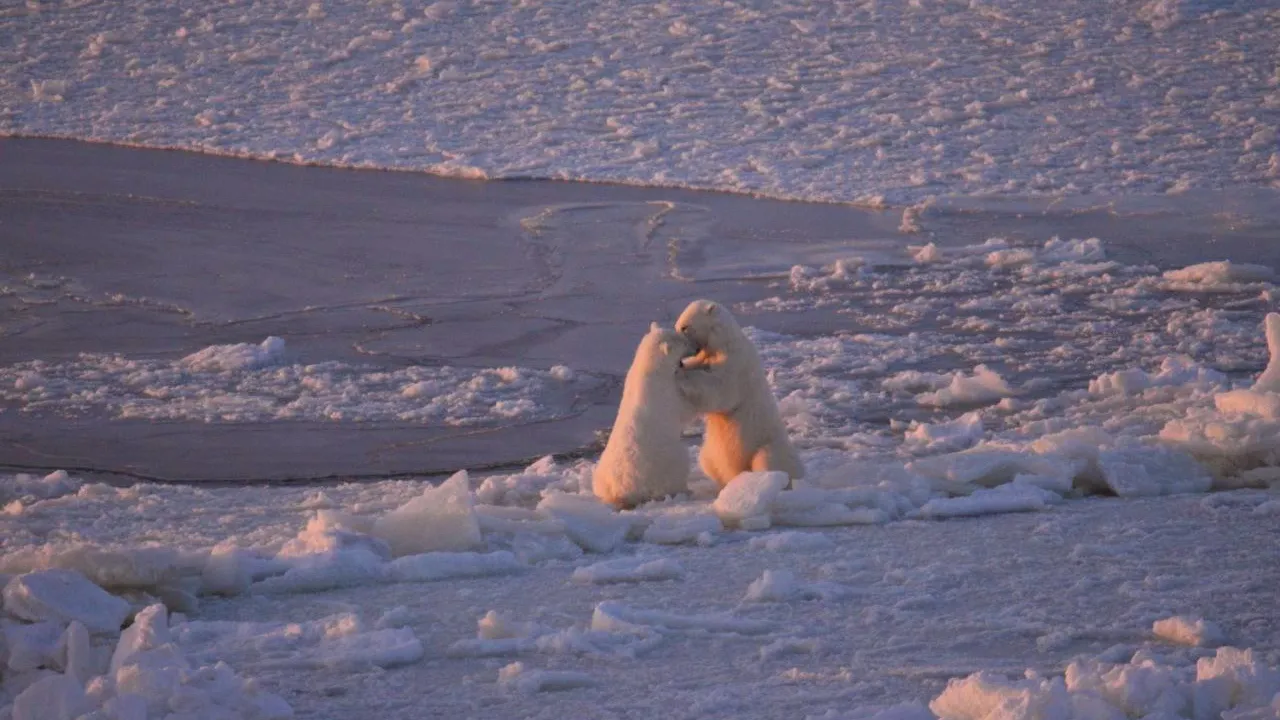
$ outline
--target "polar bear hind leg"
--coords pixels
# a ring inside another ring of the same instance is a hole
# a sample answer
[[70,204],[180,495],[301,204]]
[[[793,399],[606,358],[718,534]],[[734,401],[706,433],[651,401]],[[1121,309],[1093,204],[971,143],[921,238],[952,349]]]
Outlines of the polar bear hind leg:
[[726,485],[742,472],[749,469],[750,458],[742,443],[742,438],[734,422],[730,417],[717,413],[706,414],[706,422],[702,445],[699,455],[699,464],[704,474],[722,487]]
[[793,481],[804,477],[804,467],[795,452],[788,443],[781,446],[778,442],[774,441],[758,449],[751,458],[750,468],[753,472],[768,471],[778,471],[785,472]]

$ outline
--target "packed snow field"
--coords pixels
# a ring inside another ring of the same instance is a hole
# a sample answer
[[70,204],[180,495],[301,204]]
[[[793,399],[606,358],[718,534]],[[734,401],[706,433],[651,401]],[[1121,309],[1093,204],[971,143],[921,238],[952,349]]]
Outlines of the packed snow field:
[[[863,330],[795,337],[751,329],[808,473],[794,488],[778,473],[745,473],[723,489],[696,477],[689,495],[620,512],[597,502],[590,492],[592,461],[545,458],[517,473],[301,488],[108,486],[57,473],[8,477],[0,483],[4,631],[0,718],[103,717],[340,717],[376,711],[379,716],[732,717],[899,718],[1275,718],[1280,712],[1280,620],[1275,611],[1280,504],[1280,315],[1267,314],[1277,289],[1270,268],[1219,262],[1163,271],[1111,261],[1097,239],[1020,244],[997,238],[970,247],[915,246],[889,262],[850,257],[824,267],[795,267],[770,298],[734,310],[833,313]],[[539,407],[557,384],[585,382],[574,369],[479,371],[467,382],[341,366],[346,380],[333,390],[335,368],[292,365],[284,339],[198,349],[175,362],[96,356],[3,368],[6,397],[27,413],[146,412],[148,398],[189,398],[167,410],[191,421],[219,422],[226,407],[258,420],[328,408],[315,416],[348,423],[389,398],[448,391],[453,409],[424,422],[465,422],[478,407]]]
[[623,0],[522,2],[396,0],[356,4],[312,1],[208,3],[146,0],[124,4],[89,0],[30,1],[0,10],[0,31],[12,41],[0,46],[0,133],[78,138],[322,164],[414,170],[467,177],[543,177],[729,190],[798,199],[900,205],[942,195],[1155,194],[1193,189],[1275,185],[1280,175],[1277,118],[1280,78],[1273,49],[1280,44],[1280,10],[1274,2],[1183,0],[1072,0],[1048,3],[845,0],[818,4]]

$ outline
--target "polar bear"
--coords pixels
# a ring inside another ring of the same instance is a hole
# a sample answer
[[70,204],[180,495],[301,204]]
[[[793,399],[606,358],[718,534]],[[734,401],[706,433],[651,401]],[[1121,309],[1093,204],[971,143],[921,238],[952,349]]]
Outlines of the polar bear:
[[611,434],[593,474],[593,493],[605,502],[626,507],[686,491],[689,472],[689,454],[681,438],[682,429],[693,417],[692,411],[684,401],[676,385],[676,374],[683,358],[691,354],[692,346],[684,336],[653,323],[639,345],[625,379],[621,403]]
[[706,425],[699,463],[704,473],[723,487],[744,471],[783,471],[793,480],[804,477],[804,467],[790,441],[757,351],[728,310],[711,300],[696,300],[687,307],[677,320],[676,329],[696,346],[697,354],[682,362],[681,372],[677,374],[677,383],[685,399],[695,411],[705,414]]

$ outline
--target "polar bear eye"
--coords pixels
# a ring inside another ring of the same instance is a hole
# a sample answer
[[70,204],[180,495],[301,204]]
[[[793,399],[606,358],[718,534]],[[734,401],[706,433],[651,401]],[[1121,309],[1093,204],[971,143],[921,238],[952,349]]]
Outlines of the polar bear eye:
[[685,325],[681,325],[677,327],[677,331],[681,333],[686,333],[688,329],[688,325],[686,323]]

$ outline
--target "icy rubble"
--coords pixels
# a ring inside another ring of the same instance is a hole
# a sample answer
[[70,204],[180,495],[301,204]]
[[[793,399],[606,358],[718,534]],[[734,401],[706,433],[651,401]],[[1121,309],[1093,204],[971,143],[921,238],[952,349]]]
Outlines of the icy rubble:
[[[793,484],[781,473],[743,473],[709,501],[683,497],[620,513],[585,492],[590,463],[561,468],[547,457],[519,474],[485,478],[475,491],[465,471],[438,485],[398,484],[396,501],[343,509],[326,496],[303,503],[310,512],[302,530],[275,543],[241,543],[225,537],[202,548],[156,545],[133,546],[85,541],[15,544],[0,557],[0,573],[19,576],[39,570],[73,570],[111,593],[163,601],[173,609],[194,610],[201,594],[306,592],[373,583],[414,582],[515,572],[546,561],[576,561],[583,553],[608,554],[629,543],[707,545],[723,534],[779,527],[822,527],[883,523],[910,518],[945,518],[1046,509],[1065,499],[1090,493],[1143,497],[1267,483],[1280,478],[1280,397],[1275,357],[1253,388],[1232,388],[1221,375],[1178,359],[1167,360],[1155,374],[1109,374],[1094,381],[1088,391],[1067,391],[1063,397],[1080,404],[1125,402],[1140,413],[1146,392],[1165,388],[1183,410],[1150,435],[1108,432],[1088,424],[1040,434],[991,433],[974,411],[961,417],[967,449],[930,454],[911,444],[913,438],[933,437],[936,444],[954,433],[921,425],[907,432],[904,447],[915,459],[859,459],[830,452],[810,453],[810,478]],[[7,487],[22,494],[5,521],[19,531],[47,508],[110,507],[140,499],[138,492],[81,484],[57,472],[40,481],[25,475]],[[102,612],[53,607],[28,590],[37,582],[72,582],[80,575],[45,575],[12,580],[4,593],[10,612],[29,620],[78,619],[93,632],[118,624],[122,599],[104,620]],[[894,387],[939,386],[940,378],[897,376]],[[1274,351],[1280,314],[1267,316],[1268,335]]]
[[[1074,497],[1096,493],[1136,498],[1280,482],[1280,314],[1265,318],[1272,362],[1251,387],[1235,386],[1219,373],[1175,357],[1156,370],[1109,373],[1057,399],[1080,409],[1066,417],[1082,421],[1119,410],[1138,416],[1160,407],[1140,423],[1121,417],[1121,433],[1087,422],[1037,426],[1034,432],[988,430],[978,410],[961,417],[964,450],[929,444],[952,436],[941,424],[913,426],[901,454],[867,458],[825,449],[808,453],[809,478],[792,484],[782,473],[743,473],[711,499],[698,492],[620,513],[589,496],[589,461],[562,467],[547,457],[516,475],[486,477],[475,491],[465,471],[440,484],[384,483],[351,490],[311,493],[279,518],[251,514],[252,498],[204,522],[190,511],[206,501],[206,490],[119,488],[83,483],[63,473],[16,477],[0,485],[8,503],[0,520],[13,539],[0,556],[4,603],[0,713],[8,702],[10,717],[138,717],[144,708],[288,718],[288,704],[235,673],[274,667],[313,668],[386,667],[418,661],[425,649],[402,618],[364,619],[350,612],[294,623],[205,622],[167,613],[197,611],[200,596],[273,595],[361,586],[481,577],[570,565],[569,580],[588,586],[683,581],[684,569],[665,546],[749,540],[745,547],[762,552],[820,552],[833,543],[823,534],[769,528],[815,528],[1045,510]],[[1128,663],[1080,661],[1062,679],[1033,676],[1013,681],[985,672],[954,681],[929,707],[941,717],[1047,717],[1059,712],[1100,718],[1161,712],[1177,717],[1271,717],[1280,675],[1244,651],[1222,646],[1193,670],[1140,654]],[[730,615],[687,615],[606,600],[577,626],[556,630],[492,615],[482,618],[476,638],[449,646],[453,658],[567,654],[634,658],[679,632],[766,636],[777,628],[769,622]],[[742,601],[757,607],[800,601],[838,601],[853,592],[844,584],[798,577],[791,569],[770,568],[745,590]],[[51,517],[117,517],[143,509],[155,535],[183,538],[170,544],[132,545],[107,522],[85,535],[48,535]],[[1176,615],[1155,621],[1150,638],[1201,649],[1226,640],[1213,622]],[[590,680],[509,664],[501,676],[503,686],[521,693],[586,686]],[[943,387],[939,379],[898,376],[895,389]],[[923,705],[889,708],[885,717],[923,715]],[[1078,544],[1071,557],[1085,560],[1091,549]]]
[[57,624],[51,621],[25,627],[53,626],[55,638],[60,627],[65,626],[53,652],[39,659],[38,665],[30,667],[32,633],[13,632],[13,625],[6,626],[9,660],[0,670],[0,713],[5,713],[4,697],[12,692],[12,703],[8,710],[12,720],[134,720],[138,718],[176,716],[202,718],[242,718],[258,720],[293,718],[293,711],[280,696],[261,690],[255,681],[240,677],[229,665],[219,660],[204,664],[194,660],[174,635],[185,627],[181,622],[173,624],[164,605],[155,604],[140,610],[122,633],[118,626],[106,634],[113,645],[92,644],[86,628],[78,621]]
[[1126,664],[1083,659],[1069,664],[1063,677],[1043,677],[1029,671],[1025,679],[1013,680],[985,671],[950,681],[944,691],[929,704],[929,709],[943,720],[981,720],[998,717],[1013,720],[1033,720],[1039,718],[1089,718],[1093,720],[1120,720],[1138,717],[1249,720],[1267,720],[1280,714],[1280,671],[1257,661],[1250,650],[1222,647],[1211,657],[1202,657],[1192,666],[1170,666],[1140,651]]

